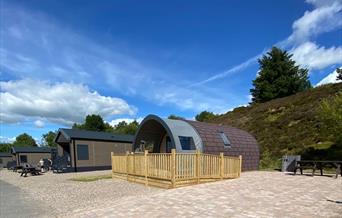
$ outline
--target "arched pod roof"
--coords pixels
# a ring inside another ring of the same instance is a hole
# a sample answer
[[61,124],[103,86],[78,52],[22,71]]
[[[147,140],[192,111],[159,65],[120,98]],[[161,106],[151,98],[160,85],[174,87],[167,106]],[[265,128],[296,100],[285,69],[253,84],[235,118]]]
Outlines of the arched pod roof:
[[[243,160],[242,165],[242,170],[254,170],[258,169],[259,159],[259,148],[256,140],[252,135],[245,131],[234,127],[187,120],[178,120],[164,119],[154,115],[148,115],[142,122],[139,127],[134,140],[134,148],[138,147],[141,141],[142,140],[149,141],[153,141],[157,148],[162,143],[163,137],[167,134],[170,138],[171,147],[176,148],[177,152],[194,152],[194,150],[183,150],[180,141],[180,136],[192,137],[196,146],[196,148],[205,153],[214,154],[218,154],[222,151],[225,155],[232,156],[242,155]],[[224,136],[229,142],[229,146],[225,145]],[[160,152],[159,148],[154,150],[154,152]]]
[[[210,153],[215,154],[223,151],[225,155],[235,156],[242,155],[243,157],[243,163],[242,170],[254,170],[258,169],[259,159],[259,147],[257,142],[255,138],[249,133],[243,130],[230,126],[213,124],[201,122],[185,120],[194,127],[199,134],[203,142],[204,146],[204,153]],[[224,133],[230,141],[231,146],[225,146],[223,140],[220,135],[220,133]]]
[[[142,140],[147,141],[152,141],[159,146],[166,133],[170,137],[171,143],[172,148],[176,148],[177,152],[192,152],[195,150],[183,150],[180,141],[179,137],[192,137],[195,146],[197,150],[203,151],[203,144],[201,138],[195,129],[190,124],[183,120],[179,120],[167,119],[161,118],[155,115],[148,115],[141,123],[137,131],[133,144],[136,149]],[[158,149],[154,149],[154,152],[159,152]]]

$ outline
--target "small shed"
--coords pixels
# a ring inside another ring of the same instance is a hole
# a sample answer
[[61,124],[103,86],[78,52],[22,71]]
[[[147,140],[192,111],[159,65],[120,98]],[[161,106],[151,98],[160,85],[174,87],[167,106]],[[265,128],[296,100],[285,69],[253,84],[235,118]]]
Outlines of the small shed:
[[11,153],[0,152],[0,168],[7,167],[7,163],[13,161],[13,157]]
[[15,146],[11,148],[11,153],[13,157],[14,160],[16,160],[17,165],[22,165],[20,164],[27,163],[33,165],[37,165],[41,159],[51,159],[51,148],[49,147],[27,147],[25,146],[21,147],[17,147]]
[[134,136],[130,135],[115,134],[107,132],[103,132],[60,128],[54,140],[58,145],[57,148],[59,157],[66,157],[68,170],[76,172],[83,171],[100,170],[111,169],[111,152],[120,153],[124,153],[127,151],[132,151],[132,143]]
[[135,136],[133,147],[134,150],[141,150],[143,146],[151,149],[152,152],[159,153],[170,153],[171,149],[175,149],[179,153],[192,153],[198,150],[204,153],[211,154],[216,154],[223,153],[228,156],[237,156],[242,155],[242,170],[257,170],[259,163],[259,147],[255,138],[249,133],[243,130],[234,127],[187,120],[176,120],[161,118],[155,115],[148,115],[141,123]]

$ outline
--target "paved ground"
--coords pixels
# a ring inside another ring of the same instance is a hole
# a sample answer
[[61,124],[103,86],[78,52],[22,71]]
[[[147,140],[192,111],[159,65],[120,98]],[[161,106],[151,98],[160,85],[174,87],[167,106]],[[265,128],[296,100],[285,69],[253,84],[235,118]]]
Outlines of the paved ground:
[[[123,180],[114,180],[110,179],[84,183],[69,180],[76,176],[108,174],[109,171],[80,173],[56,174],[49,173],[41,176],[22,178],[16,173],[0,170],[0,179],[1,198],[6,198],[0,204],[1,217],[8,217],[15,201],[17,205],[22,205],[23,211],[15,210],[16,217],[42,217],[46,216],[51,217],[342,217],[342,178],[335,179],[330,177],[312,176],[292,176],[277,172],[251,172],[243,173],[241,178],[168,190],[146,187],[142,185],[127,182]],[[27,202],[33,202],[37,205],[43,205],[32,211]]]
[[[138,184],[130,183],[124,180],[119,180],[105,179],[92,182],[81,182],[71,181],[71,178],[93,175],[106,175],[110,174],[110,170],[104,171],[99,171],[75,173],[54,174],[50,172],[39,176],[20,177],[20,174],[5,169],[0,171],[0,180],[15,187],[21,191],[13,193],[12,197],[20,199],[23,195],[31,202],[37,202],[36,205],[47,205],[53,209],[48,211],[48,214],[43,213],[46,211],[40,211],[40,215],[53,217],[60,216],[67,216],[72,213],[85,210],[90,210],[99,206],[100,205],[109,205],[125,197],[146,195],[162,191],[161,189],[146,187]],[[2,190],[8,187],[0,185],[0,189]],[[0,205],[2,210],[5,205]]]
[[34,200],[28,196],[19,188],[10,184],[0,180],[0,217],[13,218],[35,217],[39,217],[44,216],[44,214],[48,215],[51,208],[48,207],[41,202]]
[[115,204],[81,212],[73,215],[75,217],[187,217],[302,217],[342,217],[342,181],[341,177],[337,179],[326,177],[317,176],[313,177],[296,175],[298,176],[285,175],[278,172],[250,172],[242,174],[242,178],[233,180],[228,180],[169,190],[154,195],[123,199]]

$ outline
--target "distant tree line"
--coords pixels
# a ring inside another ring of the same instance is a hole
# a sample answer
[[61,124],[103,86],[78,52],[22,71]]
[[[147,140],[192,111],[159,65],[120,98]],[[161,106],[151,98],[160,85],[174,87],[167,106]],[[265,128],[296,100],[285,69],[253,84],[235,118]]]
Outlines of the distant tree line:
[[134,135],[138,128],[139,124],[135,119],[133,122],[127,123],[126,121],[122,121],[115,125],[116,126],[111,126],[109,123],[105,122],[101,116],[99,115],[94,114],[90,115],[87,115],[83,124],[76,124],[76,123],[71,127],[74,129],[80,129],[94,131],[101,131],[114,133],[119,134],[129,134]]
[[13,146],[24,147],[33,146],[37,146],[37,144],[33,137],[26,133],[25,133],[18,135],[13,143],[0,143],[0,152],[9,152],[11,147]]
[[[80,124],[73,123],[72,128],[77,129],[87,130],[94,131],[102,131],[109,132],[117,134],[129,134],[134,135],[138,128],[139,124],[135,119],[133,122],[127,123],[126,121],[122,121],[117,124],[113,126],[103,120],[103,118],[99,115],[93,114],[91,115],[87,115],[84,122]],[[25,146],[38,146],[38,145],[34,138],[26,133],[24,133],[17,136],[14,142],[10,143],[0,143],[0,152],[9,152],[11,147],[14,146],[24,147]],[[44,146],[55,147],[58,145],[54,142],[55,136],[56,138],[57,131],[50,131],[42,135],[42,139],[39,146]]]

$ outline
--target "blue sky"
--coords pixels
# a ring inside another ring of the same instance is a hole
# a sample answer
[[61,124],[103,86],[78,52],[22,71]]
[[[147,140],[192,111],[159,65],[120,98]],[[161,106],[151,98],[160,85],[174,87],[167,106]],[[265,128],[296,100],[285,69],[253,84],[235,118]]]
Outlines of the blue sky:
[[251,81],[256,77],[258,69],[257,59],[275,44],[293,53],[293,57],[301,66],[309,68],[311,81],[313,85],[337,81],[334,70],[342,65],[342,0],[276,1],[221,1],[60,1],[54,0],[42,1],[10,1],[0,0],[1,7],[0,34],[0,75],[1,85],[0,112],[1,118],[0,141],[10,141],[20,133],[27,132],[39,140],[43,133],[63,127],[68,127],[75,122],[81,122],[86,115],[93,113],[100,114],[113,125],[121,120],[141,119],[151,113],[165,117],[174,114],[191,119],[199,112],[205,110],[221,113],[228,111],[235,107],[248,104],[250,99],[249,90],[252,86]]

